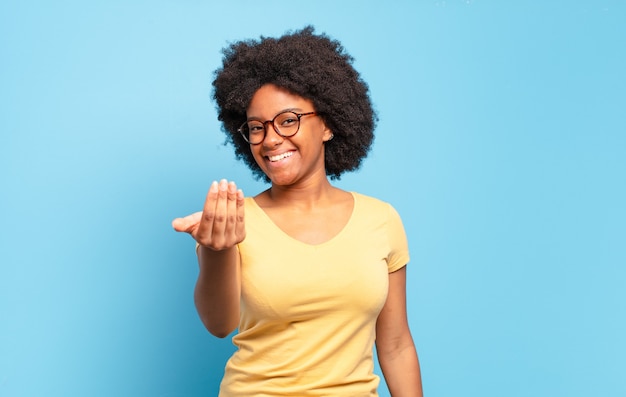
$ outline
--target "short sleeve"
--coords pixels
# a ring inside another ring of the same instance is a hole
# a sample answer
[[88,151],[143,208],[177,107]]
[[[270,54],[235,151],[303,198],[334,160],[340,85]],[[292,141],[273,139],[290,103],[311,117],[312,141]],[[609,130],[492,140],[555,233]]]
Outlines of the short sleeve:
[[388,273],[395,272],[403,267],[408,263],[410,259],[406,234],[400,217],[396,210],[391,205],[387,204],[388,208],[387,215],[387,233],[389,245],[389,252],[387,258]]

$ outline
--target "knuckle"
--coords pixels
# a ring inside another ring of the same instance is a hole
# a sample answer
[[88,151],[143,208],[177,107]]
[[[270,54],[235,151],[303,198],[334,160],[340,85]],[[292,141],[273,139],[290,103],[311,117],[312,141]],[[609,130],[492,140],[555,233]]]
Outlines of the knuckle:
[[216,216],[212,213],[208,212],[204,212],[202,215],[202,220],[206,222],[212,222],[215,217]]
[[211,247],[212,245],[212,243],[210,239],[203,238],[201,239],[199,238],[196,240],[199,245],[207,247]]
[[223,239],[217,239],[213,242],[212,246],[213,244],[214,249],[219,250],[223,249],[224,243]]

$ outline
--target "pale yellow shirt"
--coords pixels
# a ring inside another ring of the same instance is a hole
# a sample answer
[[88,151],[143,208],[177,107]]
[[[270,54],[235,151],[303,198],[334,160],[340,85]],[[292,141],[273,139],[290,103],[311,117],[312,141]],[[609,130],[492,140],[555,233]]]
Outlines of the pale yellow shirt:
[[388,288],[388,273],[398,270],[409,261],[407,242],[400,217],[390,205],[379,200],[352,192],[355,202],[352,216],[341,232],[329,241],[318,245],[306,244],[291,237],[278,228],[252,198],[246,198],[246,239],[239,245],[242,267],[242,292],[239,331],[232,341],[239,348],[227,363],[219,397],[282,396],[376,396],[379,379],[373,372],[373,349],[376,319],[386,300]]

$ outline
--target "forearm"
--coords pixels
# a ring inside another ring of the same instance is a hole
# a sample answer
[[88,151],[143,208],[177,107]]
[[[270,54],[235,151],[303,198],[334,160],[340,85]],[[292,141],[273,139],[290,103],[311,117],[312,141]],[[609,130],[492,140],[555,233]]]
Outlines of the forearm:
[[378,352],[379,362],[385,378],[387,385],[392,397],[422,397],[423,395],[419,362],[415,347],[411,342],[400,350],[392,352]]
[[234,247],[221,251],[215,251],[199,245],[198,250],[198,259],[200,270],[194,293],[194,298],[197,311],[205,327],[214,335],[221,338],[227,336],[237,327],[239,320],[240,290],[240,273],[237,247]]

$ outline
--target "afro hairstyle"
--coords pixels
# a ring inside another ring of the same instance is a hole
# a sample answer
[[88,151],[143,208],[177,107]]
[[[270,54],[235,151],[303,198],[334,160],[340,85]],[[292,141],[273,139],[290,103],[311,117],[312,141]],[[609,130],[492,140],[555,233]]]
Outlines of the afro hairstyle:
[[335,136],[325,144],[325,173],[332,179],[339,179],[344,172],[358,169],[371,148],[374,136],[373,132],[378,119],[369,97],[369,88],[352,65],[354,59],[344,49],[340,42],[322,34],[315,34],[313,26],[307,26],[301,30],[287,33],[279,38],[262,37],[258,40],[247,40],[235,42],[223,49],[223,66],[214,72],[213,95],[222,129],[227,135],[225,144],[234,144],[236,158],[244,161],[257,179],[269,180],[255,161],[248,144],[237,130],[246,119],[246,111],[255,92],[264,85],[273,84],[312,102],[316,111]]

